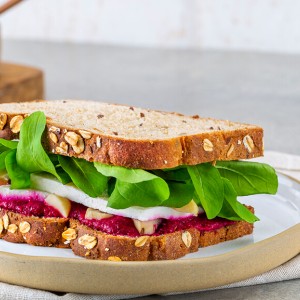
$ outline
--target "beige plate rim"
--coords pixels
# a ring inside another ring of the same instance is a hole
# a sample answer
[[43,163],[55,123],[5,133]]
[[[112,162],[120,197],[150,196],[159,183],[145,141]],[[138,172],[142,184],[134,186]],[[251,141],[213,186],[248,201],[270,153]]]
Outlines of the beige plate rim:
[[215,287],[246,279],[266,272],[286,262],[300,253],[300,223],[282,232],[266,239],[227,253],[210,257],[185,259],[172,261],[127,262],[94,261],[82,259],[34,256],[15,254],[0,251],[0,268],[6,272],[0,272],[0,281],[33,288],[52,291],[97,294],[126,294],[130,295],[139,294],[151,294],[193,291]]
[[0,281],[33,288],[54,291],[96,294],[147,294],[192,291],[220,286],[252,277],[268,271],[289,260],[300,253],[300,223],[285,231],[267,239],[227,253],[207,258],[196,258],[173,261],[131,262],[117,262],[101,261],[79,260],[75,258],[61,258],[29,256],[0,252],[0,268],[6,272],[0,272]]

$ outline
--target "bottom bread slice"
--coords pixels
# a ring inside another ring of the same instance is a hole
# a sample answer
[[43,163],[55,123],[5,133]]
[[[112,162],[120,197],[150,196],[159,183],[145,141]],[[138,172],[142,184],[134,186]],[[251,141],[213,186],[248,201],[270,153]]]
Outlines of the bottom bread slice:
[[[57,218],[50,218],[27,216],[0,208],[0,239],[15,243],[25,243],[36,246],[42,246],[66,248],[72,247],[74,254],[91,259],[118,261],[170,260],[179,258],[189,253],[198,251],[198,248],[210,246],[226,241],[238,238],[253,232],[253,224],[242,221],[235,222],[230,225],[222,227],[216,230],[208,231],[200,231],[194,228],[178,231],[171,233],[155,236],[143,236],[137,237],[117,236],[104,233],[93,229],[82,224],[77,219]],[[253,207],[248,208],[253,212]]]
[[171,260],[179,258],[189,253],[196,252],[201,247],[205,247],[217,244],[226,241],[235,239],[253,233],[253,224],[242,221],[236,222],[234,224],[212,231],[199,231],[194,228],[157,236],[142,236],[137,238],[120,236],[109,235],[92,229],[82,224],[77,220],[70,219],[70,231],[74,230],[76,234],[76,238],[71,241],[70,246],[75,254],[81,256],[91,259],[109,260],[116,261],[136,261],[159,260]]
[[69,224],[69,219],[65,218],[45,218],[41,217],[27,216],[0,208],[0,238],[9,242],[18,243],[25,243],[36,246],[42,246],[63,248],[67,248],[70,246],[65,243],[65,239],[63,239],[62,234],[65,231]]

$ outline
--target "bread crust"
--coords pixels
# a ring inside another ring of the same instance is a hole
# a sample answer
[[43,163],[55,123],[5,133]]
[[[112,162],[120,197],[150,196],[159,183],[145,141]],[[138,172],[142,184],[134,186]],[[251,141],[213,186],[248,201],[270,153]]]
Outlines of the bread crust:
[[[46,218],[30,216],[27,216],[0,208],[0,217],[3,223],[4,218],[7,218],[9,227],[12,223],[17,226],[15,227],[2,228],[2,232],[0,234],[0,238],[9,242],[18,243],[25,243],[36,246],[42,246],[64,248],[68,248],[69,246],[62,237],[62,234],[68,226],[68,219],[64,218]],[[29,230],[23,229],[22,231],[22,224],[20,227],[21,222],[27,222],[29,225]]]
[[[77,238],[71,241],[70,246],[75,254],[90,259],[121,261],[137,261],[160,260],[173,260],[185,256],[186,254],[198,251],[198,248],[205,247],[213,245],[238,238],[252,233],[254,228],[253,224],[248,223],[244,221],[239,221],[232,224],[213,231],[199,231],[194,228],[175,232],[158,236],[150,236],[142,247],[136,246],[137,238],[120,236],[109,235],[93,229],[81,224],[78,220],[70,219],[70,227],[77,231]],[[97,243],[90,249],[79,243],[79,239],[84,236],[95,237]]]
[[[122,137],[91,133],[87,139],[81,132],[85,128],[68,128],[55,123],[51,120],[47,120],[46,130],[42,140],[43,145],[47,152],[68,156],[76,157],[91,161],[131,168],[149,169],[157,169],[172,168],[181,165],[192,165],[219,160],[234,160],[258,157],[263,155],[263,129],[257,126],[253,126],[232,130],[214,130],[208,132],[165,139],[142,140],[138,139],[126,139]],[[11,120],[16,114],[7,114],[7,120],[5,125],[0,132],[0,138],[9,139],[14,139],[19,137],[19,133],[13,133],[9,125]],[[67,132],[74,132],[81,138],[83,143],[81,151],[69,144],[66,138]],[[18,114],[25,118],[27,114]]]

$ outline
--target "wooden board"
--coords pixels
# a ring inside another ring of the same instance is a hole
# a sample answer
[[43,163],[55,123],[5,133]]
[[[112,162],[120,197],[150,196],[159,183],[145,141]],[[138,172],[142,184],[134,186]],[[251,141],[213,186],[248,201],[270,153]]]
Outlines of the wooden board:
[[39,99],[43,99],[44,93],[43,72],[39,69],[27,66],[8,63],[0,62],[0,103],[7,102],[23,101],[27,101]]

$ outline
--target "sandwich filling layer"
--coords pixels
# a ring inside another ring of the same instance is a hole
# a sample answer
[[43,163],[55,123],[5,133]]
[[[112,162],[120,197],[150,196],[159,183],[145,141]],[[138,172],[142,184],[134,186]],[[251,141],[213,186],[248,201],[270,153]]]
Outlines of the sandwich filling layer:
[[[185,230],[190,228],[194,228],[200,231],[212,231],[232,224],[235,222],[220,218],[216,218],[213,220],[208,220],[203,211],[196,215],[189,213],[184,214],[180,217],[176,216],[169,216],[169,219],[157,219],[144,222],[139,222],[138,220],[118,215],[107,215],[104,217],[96,219],[92,218],[87,218],[87,212],[89,208],[79,203],[70,201],[71,206],[68,215],[64,216],[57,208],[47,203],[47,197],[52,194],[45,192],[30,190],[9,190],[9,185],[2,185],[0,188],[0,208],[15,212],[27,216],[31,216],[49,218],[63,218],[65,217],[78,220],[82,224],[94,229],[112,235],[120,235],[132,237],[137,237],[141,235],[160,235],[174,232],[180,230]],[[140,223],[148,226],[145,233],[143,229],[136,225],[136,220]],[[149,226],[153,226],[150,230]]]

